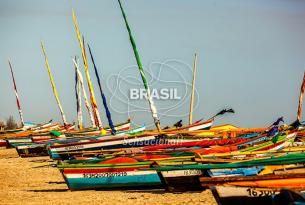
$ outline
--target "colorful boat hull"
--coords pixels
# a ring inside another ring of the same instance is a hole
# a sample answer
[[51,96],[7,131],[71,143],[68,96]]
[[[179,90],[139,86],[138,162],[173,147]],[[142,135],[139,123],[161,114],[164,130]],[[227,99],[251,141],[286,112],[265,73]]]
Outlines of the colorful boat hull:
[[144,170],[138,170],[133,168],[126,167],[128,168],[123,167],[124,168],[94,168],[64,169],[62,172],[65,180],[70,190],[98,189],[131,188],[140,187],[142,188],[147,187],[151,188],[156,187],[160,187],[162,184],[157,172],[152,170],[148,171]]

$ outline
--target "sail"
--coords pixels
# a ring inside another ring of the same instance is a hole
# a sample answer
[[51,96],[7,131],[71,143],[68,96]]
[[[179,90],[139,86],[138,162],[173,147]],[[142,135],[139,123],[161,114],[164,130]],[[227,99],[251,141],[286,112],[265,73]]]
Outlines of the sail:
[[15,80],[13,72],[12,66],[10,62],[11,61],[8,61],[10,69],[13,82],[13,85],[16,98],[16,101],[19,113],[22,125],[22,127],[24,126],[24,122],[23,115],[19,99],[18,94],[18,93]]
[[96,126],[102,128],[102,124],[97,106],[93,88],[90,77],[88,69],[88,65],[85,48],[81,36],[78,26],[77,20],[76,17],[74,10],[72,10],[72,12],[73,20],[76,32],[77,38],[79,42],[82,54],[84,65],[85,72],[89,90],[90,100],[92,108],[94,118]]
[[88,43],[88,47],[92,62],[94,67],[95,73],[98,83],[102,99],[105,110],[109,125],[111,129],[112,134],[114,135],[116,132],[116,130],[115,130],[111,116],[111,114],[108,107],[107,103],[106,98],[103,92],[100,79],[95,62],[93,56],[91,49]]
[[301,120],[302,110],[303,97],[305,88],[305,73],[304,71],[303,81],[301,86],[299,99],[298,108],[297,115],[297,119],[300,123]]
[[75,59],[72,58],[73,62],[75,66],[75,69],[77,73],[80,86],[81,86],[83,97],[84,97],[85,105],[87,109],[90,119],[92,127],[96,127],[93,115],[91,111],[90,105],[88,100],[87,96],[83,82],[83,78],[81,73],[79,69],[79,62],[76,62]]
[[45,60],[45,64],[47,69],[51,84],[52,88],[57,104],[59,108],[64,125],[67,125],[67,123],[65,115],[61,104],[60,101],[57,91],[54,81],[51,71],[51,69],[49,65],[48,60],[44,47],[43,43],[41,41],[41,47]]
[[150,89],[147,82],[144,72],[144,71],[139,54],[136,47],[135,41],[132,35],[131,30],[127,21],[127,18],[124,11],[120,0],[118,0],[119,5],[122,13],[129,36],[130,40],[134,53],[138,67],[143,83],[145,89],[146,89],[148,101],[150,106],[150,108],[154,122],[156,126],[159,131],[161,130],[160,125],[160,121],[157,114],[157,110],[155,106],[154,102],[152,98]]
[[[81,87],[77,72],[76,68],[75,71],[75,89],[76,101],[77,111],[78,127],[80,130],[83,129],[83,121],[82,117],[81,100]],[[75,58],[76,60],[76,57]]]

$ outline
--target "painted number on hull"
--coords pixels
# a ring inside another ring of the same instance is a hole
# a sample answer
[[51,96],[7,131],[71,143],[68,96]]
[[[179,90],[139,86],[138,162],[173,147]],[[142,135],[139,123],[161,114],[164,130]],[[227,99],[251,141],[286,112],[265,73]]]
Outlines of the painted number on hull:
[[86,178],[107,178],[114,177],[123,176],[127,176],[127,172],[108,172],[104,173],[89,173],[83,174],[83,177]]
[[66,151],[73,150],[81,149],[85,147],[82,145],[76,145],[74,146],[69,146],[64,148]]
[[275,194],[275,191],[269,190],[257,190],[249,188],[247,190],[249,196],[252,197],[259,197],[270,196]]
[[184,175],[187,176],[201,175],[202,174],[201,170],[184,170]]

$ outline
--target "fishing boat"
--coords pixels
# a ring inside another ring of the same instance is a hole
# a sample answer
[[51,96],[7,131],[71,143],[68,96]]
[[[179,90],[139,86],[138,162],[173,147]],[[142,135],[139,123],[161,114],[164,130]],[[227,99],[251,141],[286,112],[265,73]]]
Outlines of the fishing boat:
[[70,190],[97,189],[113,189],[117,188],[121,189],[128,188],[158,188],[162,185],[156,171],[152,170],[141,170],[141,169],[150,167],[152,163],[150,162],[138,162],[130,158],[119,158],[119,159],[103,161],[105,162],[102,164],[97,164],[75,165],[68,167],[64,167],[59,166],[65,180]]
[[230,205],[232,204],[237,205],[241,205],[245,204],[254,205],[260,204],[261,205],[271,205],[269,204],[278,205],[282,205],[287,204],[296,205],[305,204],[304,194],[300,192],[288,189],[278,189],[258,188],[246,187],[224,186],[215,186],[210,188],[216,201],[218,205]]
[[[222,163],[219,161],[214,164],[203,164],[179,166],[168,166],[157,168],[159,170],[158,173],[163,183],[167,188],[167,190],[172,191],[176,191],[197,190],[201,190],[206,187],[199,183],[201,177],[209,176],[208,170],[213,169],[235,168],[256,166],[263,165],[255,162],[265,162],[267,165],[267,160],[270,164],[275,163],[288,163],[288,161],[284,162],[278,161],[275,160],[287,157],[287,159],[291,160],[290,163],[294,163],[300,157],[292,154],[287,154],[287,155],[270,158],[266,158],[254,160],[249,160],[245,161],[241,160],[235,162],[223,160]],[[293,156],[297,158],[290,158],[287,156]],[[230,176],[233,172],[229,172]],[[212,181],[211,177],[208,178]],[[235,166],[239,164],[241,166]]]
[[52,159],[66,159],[71,156],[70,152],[76,151],[87,150],[100,150],[107,149],[122,148],[137,147],[141,147],[145,145],[149,145],[162,143],[166,141],[159,139],[155,136],[141,136],[137,137],[133,136],[127,136],[129,135],[125,136],[121,136],[117,137],[114,139],[102,139],[96,140],[89,142],[80,142],[61,145],[53,145],[49,147],[49,153]]
[[[110,134],[93,136],[89,135],[83,135],[81,136],[77,135],[73,135],[69,137],[61,137],[54,138],[54,136],[41,136],[48,140],[44,140],[36,141],[32,138],[32,141],[24,144],[18,144],[15,146],[17,151],[18,155],[22,157],[43,156],[48,155],[48,151],[47,150],[49,146],[56,145],[69,146],[73,146],[73,143],[78,145],[82,143],[91,142],[96,142],[99,140],[105,141],[106,140],[112,140],[124,135],[131,135],[138,134],[144,131],[145,130],[145,126],[141,126],[130,130],[121,131],[117,131],[116,135],[114,135]],[[68,150],[71,151],[73,150]]]

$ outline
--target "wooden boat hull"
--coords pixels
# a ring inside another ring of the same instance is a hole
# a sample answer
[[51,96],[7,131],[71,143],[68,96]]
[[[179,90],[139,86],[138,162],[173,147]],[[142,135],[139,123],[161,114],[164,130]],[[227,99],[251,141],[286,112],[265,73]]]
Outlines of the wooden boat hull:
[[124,167],[120,168],[94,168],[64,169],[62,173],[67,184],[70,190],[99,189],[132,188],[139,187],[143,188],[147,187],[148,188],[159,187],[162,185],[159,177],[156,171],[145,171],[139,170],[132,167]]
[[250,181],[232,182],[227,183],[228,185],[243,186],[261,188],[294,188],[305,189],[305,178],[290,178],[286,179],[280,179],[264,180]]
[[[97,129],[93,130],[92,129],[88,129],[86,130],[66,132],[65,134],[69,135],[73,135],[74,136],[79,135],[83,136],[85,135],[90,136],[99,135],[101,134],[101,130]],[[117,132],[120,132],[130,130],[130,127],[131,123],[130,119],[126,121],[126,122],[115,125],[114,126],[114,127]],[[105,134],[111,134],[111,129],[109,127],[105,127],[107,128],[104,128]]]
[[[72,137],[59,140],[59,138],[55,139],[52,139],[50,135],[45,135],[47,136],[38,136],[32,137],[32,139],[27,145],[18,143],[16,145],[16,149],[18,154],[23,157],[41,156],[45,156],[48,155],[47,146],[54,143],[61,142],[61,143],[73,141],[77,142],[82,140],[83,141],[90,141],[90,139],[95,140],[101,139],[114,138],[118,136],[107,136],[99,137],[101,136],[91,137],[76,137],[74,138]],[[141,126],[134,129],[126,131],[118,132],[119,136],[122,134],[131,133],[145,130],[145,126]],[[45,140],[49,138],[51,139],[49,140]],[[32,143],[36,141],[38,143]]]
[[31,138],[27,137],[25,138],[11,138],[6,140],[7,142],[8,147],[15,147],[19,145],[20,144],[30,143],[32,142]]
[[0,139],[0,147],[6,147],[8,145],[6,140]]
[[206,188],[202,187],[200,182],[199,177],[203,175],[203,174],[202,170],[193,169],[191,170],[178,170],[164,171],[158,172],[160,178],[163,184],[167,191],[174,192],[195,191],[199,191],[204,189]]
[[50,157],[53,159],[67,159],[71,156],[72,156],[71,152],[74,151],[94,150],[113,149],[120,148],[141,147],[147,145],[151,145],[155,144],[162,143],[162,140],[156,139],[156,137],[154,136],[144,136],[146,137],[141,137],[135,138],[125,139],[106,141],[100,141],[85,143],[80,143],[73,145],[58,147],[50,147],[49,152]]
[[245,187],[223,186],[216,186],[211,188],[212,192],[216,201],[220,205],[232,205],[230,204],[239,205],[245,205],[243,204],[252,205],[271,205],[269,204],[276,205],[282,205],[286,204],[297,205],[305,204],[304,196],[300,193],[289,190],[283,190],[260,188]]
[[30,145],[25,145],[17,146],[16,149],[17,152],[20,157],[26,157],[43,156],[48,156],[48,154],[47,149],[45,144],[34,144]]

